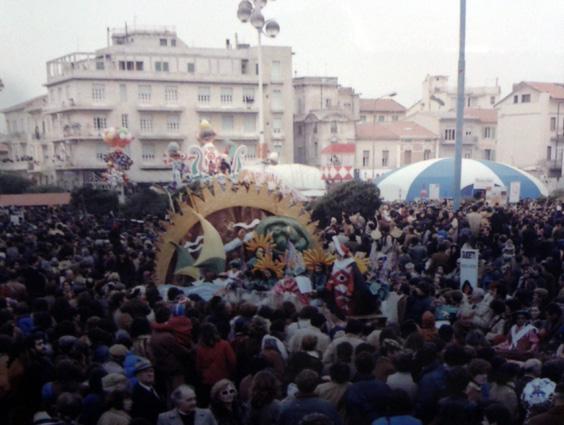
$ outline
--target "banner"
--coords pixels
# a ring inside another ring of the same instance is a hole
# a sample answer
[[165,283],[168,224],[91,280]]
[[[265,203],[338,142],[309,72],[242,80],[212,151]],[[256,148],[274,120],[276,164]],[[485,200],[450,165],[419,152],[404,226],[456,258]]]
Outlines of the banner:
[[432,200],[439,200],[440,198],[440,185],[438,184],[429,184],[429,199]]
[[509,202],[512,203],[518,203],[520,199],[520,181],[514,181],[510,183],[509,196]]
[[478,284],[478,277],[479,255],[479,250],[471,249],[465,249],[461,250],[460,261],[460,287],[467,281],[470,283],[473,288],[477,288]]

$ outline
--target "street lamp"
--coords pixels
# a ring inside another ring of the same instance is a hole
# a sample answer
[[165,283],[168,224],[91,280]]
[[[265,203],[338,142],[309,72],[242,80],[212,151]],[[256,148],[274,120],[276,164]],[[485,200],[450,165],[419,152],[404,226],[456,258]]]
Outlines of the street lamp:
[[265,159],[267,150],[266,145],[264,131],[264,104],[263,81],[264,77],[263,70],[262,37],[263,34],[270,38],[274,38],[280,33],[280,25],[274,20],[266,20],[262,12],[267,4],[267,0],[241,0],[238,7],[237,16],[240,21],[244,23],[248,22],[257,30],[258,40],[258,66],[259,88],[258,92],[259,104],[259,135],[258,158]]

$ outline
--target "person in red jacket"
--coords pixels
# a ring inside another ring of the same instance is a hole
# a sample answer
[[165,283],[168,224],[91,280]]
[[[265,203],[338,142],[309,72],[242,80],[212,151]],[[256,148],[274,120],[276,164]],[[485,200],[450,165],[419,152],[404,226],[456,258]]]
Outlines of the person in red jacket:
[[230,344],[226,341],[220,338],[217,328],[212,323],[205,323],[200,328],[200,335],[199,342],[196,353],[196,367],[200,374],[201,389],[200,394],[203,404],[207,404],[211,387],[217,382],[223,379],[231,379],[236,369],[236,356]]

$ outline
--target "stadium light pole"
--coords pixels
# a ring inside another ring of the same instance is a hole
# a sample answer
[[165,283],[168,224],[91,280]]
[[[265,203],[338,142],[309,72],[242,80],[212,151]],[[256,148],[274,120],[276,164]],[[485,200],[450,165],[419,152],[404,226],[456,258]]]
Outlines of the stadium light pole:
[[460,0],[460,25],[459,48],[458,71],[457,94],[456,119],[455,150],[454,173],[453,186],[454,202],[453,207],[455,212],[460,209],[461,197],[461,182],[462,160],[463,132],[463,126],[465,99],[465,53],[466,19],[466,0]]

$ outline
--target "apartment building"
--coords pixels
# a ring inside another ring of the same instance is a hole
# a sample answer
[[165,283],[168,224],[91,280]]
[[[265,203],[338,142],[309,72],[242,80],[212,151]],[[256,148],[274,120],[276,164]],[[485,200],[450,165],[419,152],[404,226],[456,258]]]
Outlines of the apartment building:
[[[128,174],[133,181],[144,182],[169,181],[170,169],[163,161],[167,146],[171,141],[178,142],[183,150],[195,143],[200,121],[207,118],[217,132],[218,138],[247,146],[250,161],[256,156],[259,134],[258,63],[257,48],[227,41],[225,48],[202,48],[189,46],[178,37],[174,28],[164,27],[132,28],[108,32],[108,46],[91,53],[72,53],[47,62],[47,102],[42,108],[45,124],[45,138],[52,145],[53,159],[43,158],[41,173],[52,177],[59,184],[70,186],[97,181],[105,168],[103,157],[108,150],[100,135],[106,127],[127,127],[136,139],[126,150],[135,162]],[[293,158],[292,52],[290,47],[264,46],[264,106],[265,138],[269,151],[278,152],[282,162],[291,162]]]
[[[464,112],[463,133],[463,147],[462,154],[464,158],[496,160],[497,128],[497,111],[493,109],[471,108],[465,108]],[[412,120],[425,127],[439,136],[438,157],[455,157],[456,114],[453,110],[449,112],[419,112],[412,116]]]
[[355,139],[355,124],[359,119],[359,94],[355,92],[353,88],[340,86],[337,77],[301,77],[293,79],[295,103],[294,126],[294,158],[295,162],[316,166],[323,166],[321,153],[330,145],[352,143]]
[[513,85],[512,91],[496,105],[498,112],[498,160],[505,162],[531,172],[541,177],[554,181],[559,180],[562,175],[564,144],[564,83],[536,82],[524,81]]
[[362,99],[362,97],[359,102],[360,116],[360,122],[373,123],[380,123],[391,122],[401,120],[405,117],[406,109],[405,107],[391,98]]
[[356,127],[357,137],[355,155],[355,167],[358,171],[360,178],[364,180],[371,179],[391,170],[420,161],[438,157],[439,147],[439,138],[438,134],[412,121],[395,121],[387,123],[358,123]]
[[[405,111],[408,119],[415,114],[419,112],[445,112],[454,111],[456,107],[457,95],[457,85],[449,86],[449,77],[442,75],[427,75],[422,84],[422,98]],[[501,89],[497,81],[494,85],[488,86],[469,86],[465,87],[465,108],[493,109],[495,105],[500,99]]]

